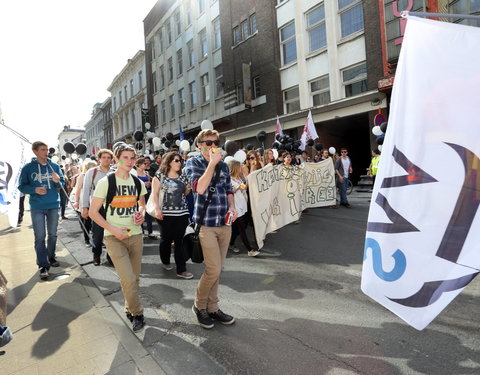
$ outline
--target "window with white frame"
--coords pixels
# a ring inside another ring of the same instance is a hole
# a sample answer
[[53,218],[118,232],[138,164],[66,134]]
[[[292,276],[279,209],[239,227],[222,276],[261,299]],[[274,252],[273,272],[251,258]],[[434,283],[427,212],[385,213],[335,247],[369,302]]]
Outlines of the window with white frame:
[[122,92],[120,90],[119,93],[119,106],[121,107],[123,104],[122,96]]
[[187,42],[188,60],[189,67],[192,67],[195,63],[195,57],[194,53],[193,40],[191,40]]
[[340,16],[341,30],[341,37],[343,38],[355,33],[364,29],[363,7],[362,0],[338,0],[338,7]]
[[165,78],[164,69],[164,65],[161,65],[159,69],[160,75],[160,81],[159,83],[160,89],[163,89],[165,85]]
[[191,2],[190,0],[185,2],[185,10],[186,22],[186,26],[190,26],[192,23],[192,11]]
[[254,76],[252,80],[252,98],[255,99],[261,96],[260,80],[260,76]]
[[193,81],[189,83],[189,88],[190,102],[190,106],[192,110],[197,104],[197,90],[196,83],[197,82]]
[[202,102],[203,103],[205,103],[209,101],[210,99],[209,94],[210,96],[209,81],[208,72],[200,77],[201,79],[201,90],[202,98],[201,96]]
[[181,17],[180,12],[178,9],[174,15],[174,19],[176,31],[176,35],[177,37],[181,35],[182,30],[181,23]]
[[167,37],[167,45],[170,45],[172,42],[172,34],[170,21],[166,23],[165,26]]
[[232,29],[233,36],[233,45],[237,45],[241,40],[241,35],[240,28],[241,27],[237,26]]
[[179,111],[179,114],[184,114],[185,110],[185,101],[184,92],[184,88],[182,88],[178,90]]
[[206,1],[204,0],[198,0],[198,4],[199,14],[202,14],[205,10],[205,5]]
[[220,18],[217,18],[217,19],[213,21],[213,45],[214,49],[217,49],[221,47],[221,37],[220,22]]
[[317,106],[327,104],[330,102],[329,79],[328,75],[321,77],[310,82],[310,90],[313,102],[313,106]]
[[307,32],[309,36],[309,52],[313,52],[325,47],[327,43],[326,34],[325,15],[324,6],[323,4],[311,10],[306,13]]
[[208,46],[207,39],[206,30],[205,28],[201,30],[199,34],[200,48],[200,54],[201,58],[207,56],[208,52]]
[[164,49],[163,38],[163,33],[161,28],[159,31],[158,37],[159,41],[159,49],[160,53],[162,53]]
[[173,80],[174,75],[173,70],[173,58],[171,57],[167,60],[168,78],[168,82],[174,81]]
[[174,94],[173,94],[169,96],[170,114],[170,119],[173,119],[175,116],[175,101]]
[[249,18],[250,30],[250,34],[254,34],[257,30],[257,24],[256,15],[254,12]]
[[166,121],[166,104],[165,100],[162,100],[161,103],[161,119],[162,123],[165,123]]
[[130,81],[130,96],[133,97],[134,95],[134,82],[132,78]]
[[296,43],[295,32],[295,23],[293,22],[285,26],[280,29],[281,48],[282,54],[282,60],[283,66],[293,62],[297,59]]
[[223,73],[223,69],[222,65],[218,65],[220,66],[215,67],[215,84],[216,82],[215,91],[215,95],[217,98],[223,95],[224,93],[224,84]]
[[366,62],[358,65],[348,68],[342,71],[343,84],[345,88],[345,96],[348,97],[354,96],[367,91],[367,71]]
[[143,72],[141,71],[139,71],[138,74],[139,90],[143,87]]
[[248,20],[244,20],[240,25],[241,33],[241,40],[246,40],[250,34],[249,31],[249,24]]
[[294,87],[284,91],[283,94],[285,109],[286,113],[292,113],[297,111],[300,110],[299,89],[298,85]]
[[177,52],[177,74],[178,76],[182,74],[183,74],[183,53],[182,49],[179,49]]

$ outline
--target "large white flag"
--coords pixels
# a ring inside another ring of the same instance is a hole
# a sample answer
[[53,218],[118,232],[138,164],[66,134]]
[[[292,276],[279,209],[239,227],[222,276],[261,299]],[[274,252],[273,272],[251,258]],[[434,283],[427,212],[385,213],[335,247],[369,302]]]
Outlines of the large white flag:
[[318,138],[318,134],[317,134],[311,111],[309,111],[307,118],[300,141],[301,141],[301,144],[299,148],[303,151],[306,148],[307,142],[310,138],[314,140]]
[[480,127],[477,120],[480,116],[479,98],[480,76],[480,28],[409,17],[400,55],[392,96],[389,123],[382,152],[382,161],[376,178],[368,220],[362,277],[362,290],[417,329],[422,330],[447,306],[478,273],[480,268],[480,218],[477,212],[480,201]]
[[278,116],[277,115],[277,119],[275,131],[275,140],[277,135],[283,136],[284,135],[283,132]]
[[8,215],[9,224],[13,227],[17,226],[18,222],[19,204],[20,192],[17,188],[19,178],[21,170],[25,162],[25,158],[24,151],[25,143],[8,130],[4,126],[0,125],[0,138],[2,142],[0,149],[0,214],[4,214]]

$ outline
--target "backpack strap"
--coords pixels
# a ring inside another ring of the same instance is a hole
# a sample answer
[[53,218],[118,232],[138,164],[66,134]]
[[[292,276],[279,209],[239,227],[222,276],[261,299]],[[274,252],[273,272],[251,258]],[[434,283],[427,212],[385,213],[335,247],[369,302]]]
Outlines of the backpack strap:
[[93,172],[92,181],[90,192],[91,194],[94,191],[95,187],[94,183],[98,170],[99,166],[95,168]]
[[140,198],[142,187],[140,179],[137,176],[131,175],[132,177],[133,178],[137,193],[137,210],[138,208],[138,202]]
[[105,206],[100,209],[99,211],[102,216],[106,219],[106,215],[108,211],[108,208],[114,197],[116,193],[116,182],[115,173],[110,173],[112,174],[107,175],[108,186],[107,190],[107,194],[105,202]]

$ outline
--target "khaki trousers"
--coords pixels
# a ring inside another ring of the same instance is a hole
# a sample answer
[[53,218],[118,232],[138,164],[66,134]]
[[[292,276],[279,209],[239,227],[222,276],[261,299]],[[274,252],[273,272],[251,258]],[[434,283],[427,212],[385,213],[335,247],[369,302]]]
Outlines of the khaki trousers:
[[218,310],[218,289],[221,271],[225,261],[231,234],[231,226],[213,227],[208,227],[202,226],[200,230],[199,237],[203,252],[205,269],[199,281],[196,292],[195,303],[196,307],[200,309],[206,309],[210,312],[214,312]]
[[125,312],[128,312],[134,316],[143,315],[143,308],[139,296],[139,277],[141,270],[141,264],[143,249],[143,241],[142,234],[138,234],[130,237],[124,240],[119,240],[114,236],[105,236],[105,242],[107,251],[111,258],[119,277],[123,295],[125,299]]

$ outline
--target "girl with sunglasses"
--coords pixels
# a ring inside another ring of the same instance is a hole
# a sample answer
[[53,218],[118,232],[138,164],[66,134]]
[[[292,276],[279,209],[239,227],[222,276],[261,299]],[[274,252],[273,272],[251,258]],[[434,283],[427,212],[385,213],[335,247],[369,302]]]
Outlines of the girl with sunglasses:
[[[185,197],[189,193],[191,189],[186,177],[181,171],[183,166],[181,156],[176,152],[168,152],[162,159],[162,163],[152,182],[152,191],[154,202],[156,206],[155,215],[161,231],[161,238],[159,248],[160,257],[164,268],[169,271],[173,268],[170,262],[172,240],[174,243],[174,256],[176,267],[176,273],[178,277],[186,279],[192,279],[194,275],[186,270],[186,261],[183,249],[183,237],[187,226],[189,222],[189,213]],[[161,190],[163,190],[164,194],[162,207],[159,206],[158,198]]]
[[243,167],[243,173],[246,177],[247,176],[252,172],[256,170],[261,169],[262,167],[260,160],[255,150],[251,150],[247,152],[247,157],[245,163]]

